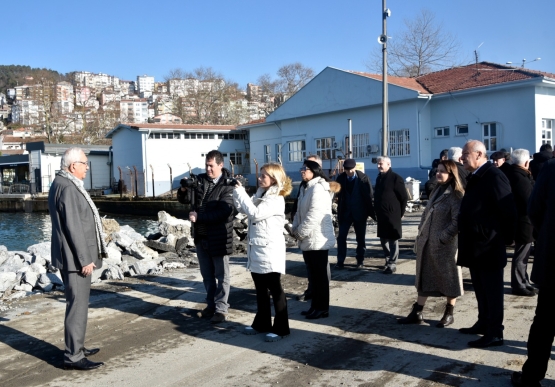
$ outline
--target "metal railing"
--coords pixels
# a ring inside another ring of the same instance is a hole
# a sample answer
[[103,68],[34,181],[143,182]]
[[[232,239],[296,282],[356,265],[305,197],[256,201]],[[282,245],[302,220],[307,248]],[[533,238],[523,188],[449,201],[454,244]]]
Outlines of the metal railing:
[[0,183],[0,194],[27,194],[31,192],[30,185],[31,184],[20,183],[12,184],[8,185]]

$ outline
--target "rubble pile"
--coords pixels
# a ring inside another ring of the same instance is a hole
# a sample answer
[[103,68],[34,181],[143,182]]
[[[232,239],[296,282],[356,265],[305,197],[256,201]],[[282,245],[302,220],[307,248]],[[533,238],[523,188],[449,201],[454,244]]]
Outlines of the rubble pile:
[[[123,280],[129,276],[162,274],[166,270],[182,268],[198,265],[191,229],[191,222],[173,217],[162,210],[158,214],[159,232],[146,237],[138,233],[129,226],[121,226],[113,219],[102,218],[104,237],[107,244],[108,256],[104,260],[101,268],[93,272],[92,281],[94,283],[104,280]],[[8,251],[5,246],[0,245],[0,311],[2,307],[2,302],[17,299],[38,292],[49,292],[53,290],[63,290],[63,284],[59,270],[52,266],[50,241],[29,246],[27,251]],[[233,254],[245,254],[247,249],[248,218],[243,214],[238,214],[234,220]],[[288,247],[295,246],[296,241],[284,230]]]
[[[162,274],[163,271],[198,264],[193,241],[190,234],[190,222],[178,219],[162,211],[158,215],[159,233],[146,238],[128,226],[121,226],[113,219],[102,218],[104,236],[107,243],[108,257],[104,259],[102,268],[94,271],[92,278],[93,283],[103,280],[122,280],[127,276]],[[63,290],[63,284],[60,271],[51,264],[50,242],[43,242],[28,247],[27,251],[8,251],[5,246],[0,245],[0,302],[14,300],[38,292],[49,292],[53,290]]]

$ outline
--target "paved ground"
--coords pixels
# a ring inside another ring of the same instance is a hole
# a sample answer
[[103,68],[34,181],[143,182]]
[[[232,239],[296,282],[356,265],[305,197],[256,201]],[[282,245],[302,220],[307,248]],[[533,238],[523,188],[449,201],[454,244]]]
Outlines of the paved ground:
[[[400,326],[395,319],[406,315],[415,299],[414,278],[415,260],[410,248],[421,215],[412,213],[404,219],[405,238],[401,242],[401,260],[396,274],[390,276],[380,273],[383,261],[375,226],[368,226],[369,255],[362,270],[354,270],[355,258],[347,258],[350,269],[332,272],[330,318],[308,321],[299,314],[310,305],[295,300],[294,295],[301,293],[306,285],[304,264],[297,248],[289,251],[284,287],[290,298],[288,304],[292,334],[278,343],[265,343],[262,335],[245,336],[240,331],[252,322],[255,302],[252,279],[245,269],[245,257],[232,257],[232,287],[230,299],[231,309],[228,322],[215,326],[194,316],[203,307],[204,291],[198,268],[173,271],[162,277],[135,278],[120,282],[114,281],[94,286],[91,299],[87,339],[87,347],[101,347],[101,352],[90,359],[107,363],[103,368],[87,372],[62,370],[64,298],[62,293],[34,296],[18,302],[13,309],[0,314],[0,386],[265,386],[274,385],[297,386],[510,386],[509,378],[512,371],[520,369],[526,355],[526,339],[537,299],[510,295],[509,266],[505,269],[505,346],[485,350],[468,348],[466,342],[476,337],[460,335],[456,329],[473,324],[477,316],[476,303],[468,277],[468,271],[464,270],[466,294],[456,304],[454,325],[443,330],[435,327],[443,312],[444,299],[430,299],[425,309],[426,324],[415,326]],[[555,367],[551,361],[544,386],[555,386]],[[350,234],[350,254],[354,254],[354,234]],[[334,264],[336,251],[332,250],[329,258]]]

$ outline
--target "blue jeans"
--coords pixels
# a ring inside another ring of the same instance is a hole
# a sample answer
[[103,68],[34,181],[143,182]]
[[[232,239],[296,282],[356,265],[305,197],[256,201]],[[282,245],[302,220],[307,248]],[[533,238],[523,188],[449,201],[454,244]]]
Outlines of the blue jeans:
[[340,265],[344,264],[346,258],[347,248],[347,238],[350,227],[353,223],[356,237],[357,246],[356,251],[356,259],[358,264],[363,264],[364,256],[366,249],[365,239],[366,229],[366,219],[359,221],[350,220],[339,223],[339,231],[337,239],[337,263]]
[[202,240],[196,247],[200,270],[205,288],[207,293],[206,300],[208,308],[214,309],[218,313],[226,314],[230,305],[227,302],[230,290],[230,280],[229,257],[225,256],[214,257],[210,256],[207,246],[208,240]]

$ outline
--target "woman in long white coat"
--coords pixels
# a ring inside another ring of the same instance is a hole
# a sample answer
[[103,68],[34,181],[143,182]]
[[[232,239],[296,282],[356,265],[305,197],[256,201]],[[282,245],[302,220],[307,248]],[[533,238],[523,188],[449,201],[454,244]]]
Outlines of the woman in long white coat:
[[335,237],[332,219],[332,193],[340,191],[340,185],[335,182],[329,182],[318,163],[310,160],[305,160],[301,172],[301,176],[305,184],[301,189],[298,201],[298,205],[293,224],[293,235],[299,242],[299,246],[303,253],[303,257],[309,270],[312,287],[312,302],[309,310],[302,312],[308,319],[315,319],[329,317],[329,301],[330,297],[328,276],[327,275],[329,249],[335,245]]
[[[276,163],[270,163],[262,166],[258,179],[259,187],[254,197],[250,198],[240,183],[236,186],[233,193],[234,203],[238,211],[247,215],[248,221],[247,269],[250,270],[255,285],[257,301],[257,312],[251,327],[246,327],[244,333],[249,334],[266,333],[265,341],[277,341],[290,334],[286,298],[280,280],[281,274],[285,274],[285,266],[286,248],[284,234],[285,214],[285,196],[289,195],[292,189],[291,181],[286,175],[281,165]],[[268,292],[269,290],[274,302],[275,315],[273,325],[271,318],[271,304]]]

